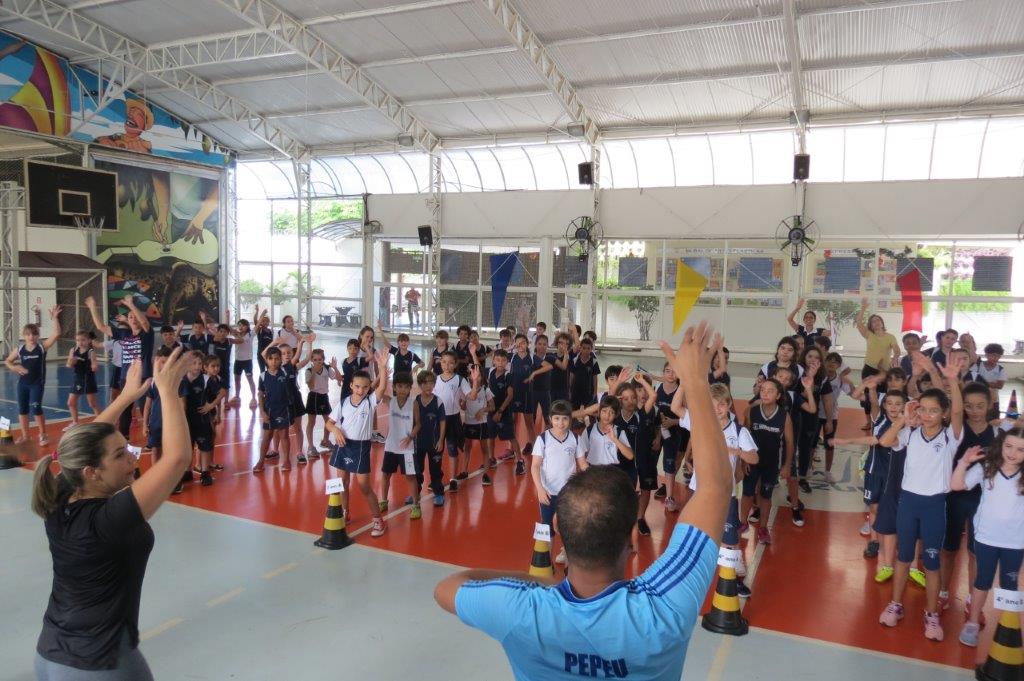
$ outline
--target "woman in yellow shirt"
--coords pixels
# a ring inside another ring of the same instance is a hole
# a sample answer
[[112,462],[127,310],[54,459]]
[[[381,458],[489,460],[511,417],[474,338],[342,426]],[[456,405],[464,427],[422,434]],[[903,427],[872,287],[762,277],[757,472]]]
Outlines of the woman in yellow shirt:
[[[870,315],[865,325],[864,317],[868,307],[868,299],[863,297],[860,309],[857,314],[855,322],[857,329],[866,341],[866,347],[863,366],[861,374],[862,379],[881,373],[885,373],[891,366],[898,366],[900,354],[900,349],[895,336],[887,332],[883,318],[877,314]],[[872,426],[871,421],[871,405],[867,397],[861,402],[866,416],[866,423],[861,430],[870,431]]]

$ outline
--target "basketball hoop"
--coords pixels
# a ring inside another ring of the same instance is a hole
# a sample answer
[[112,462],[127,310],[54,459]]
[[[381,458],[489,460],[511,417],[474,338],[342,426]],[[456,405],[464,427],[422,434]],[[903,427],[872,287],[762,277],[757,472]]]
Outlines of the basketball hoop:
[[76,229],[85,234],[97,234],[102,231],[105,220],[103,217],[95,218],[90,215],[74,215],[73,219]]

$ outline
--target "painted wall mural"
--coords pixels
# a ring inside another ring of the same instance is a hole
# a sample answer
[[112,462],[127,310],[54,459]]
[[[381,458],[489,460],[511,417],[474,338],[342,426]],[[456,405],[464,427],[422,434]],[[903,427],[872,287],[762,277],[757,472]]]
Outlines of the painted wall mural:
[[70,64],[66,59],[11,34],[0,31],[0,125],[36,133],[68,138],[129,151],[218,166],[229,162],[228,152],[198,130],[136,94],[127,90],[122,97],[99,106],[103,88],[97,75],[89,70]]
[[218,319],[220,233],[219,184],[217,180],[179,172],[173,172],[96,160],[95,168],[116,172],[119,176],[117,185],[119,232],[104,233],[98,238],[96,260],[105,264],[108,271],[108,296],[111,318],[127,310],[120,302],[126,295],[134,295],[137,306],[147,314],[153,324],[183,320],[189,324],[200,310]]

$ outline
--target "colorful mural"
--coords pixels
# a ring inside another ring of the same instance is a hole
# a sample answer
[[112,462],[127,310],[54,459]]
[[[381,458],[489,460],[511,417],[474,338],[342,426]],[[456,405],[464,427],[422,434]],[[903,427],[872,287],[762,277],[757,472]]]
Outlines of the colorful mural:
[[36,133],[70,138],[84,142],[175,159],[218,166],[229,162],[227,150],[221,149],[207,136],[159,107],[130,91],[101,109],[97,108],[103,89],[96,74],[79,66],[72,66],[67,60],[11,34],[0,32],[0,125]]
[[103,233],[98,239],[96,260],[105,264],[108,271],[108,295],[111,318],[126,310],[119,302],[128,294],[134,295],[137,306],[145,311],[153,324],[183,320],[190,324],[195,314],[202,310],[216,319],[219,315],[219,184],[217,180],[184,173],[159,170],[96,160],[95,168],[118,173],[119,232]]

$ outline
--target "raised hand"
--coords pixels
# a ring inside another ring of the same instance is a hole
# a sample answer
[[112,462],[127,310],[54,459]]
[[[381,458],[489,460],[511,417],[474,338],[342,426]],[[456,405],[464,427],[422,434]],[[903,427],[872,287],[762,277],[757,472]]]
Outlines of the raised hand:
[[92,310],[96,308],[96,303],[94,297],[90,296],[87,296],[84,301],[84,303],[88,309]]
[[[136,359],[131,364],[126,375],[122,392],[132,396],[132,400],[134,401],[141,397],[149,387],[151,382],[149,379],[143,381],[142,376],[142,360]],[[180,381],[174,385],[175,395],[177,395],[177,388]]]
[[804,375],[801,379],[801,384],[805,390],[810,390],[813,388],[814,382],[813,376],[809,373]]
[[189,361],[185,358],[182,346],[174,349],[161,365],[154,365],[154,376],[153,380],[163,400],[176,398],[181,381],[187,372]]
[[690,381],[706,381],[713,357],[724,346],[724,341],[721,335],[717,333],[703,320],[695,327],[688,327],[678,349],[674,350],[663,340],[659,344],[667,360],[673,368],[677,376],[681,378],[685,376]]
[[470,376],[472,381],[474,385],[478,385],[480,380],[480,371],[479,366],[474,364],[470,368]]
[[50,319],[57,319],[62,311],[62,306],[56,305],[50,309],[49,312]]
[[947,379],[951,381],[958,381],[966,360],[960,353],[952,354],[947,358],[947,362],[939,368],[940,373]]
[[980,446],[972,446],[965,451],[963,458],[965,460],[970,464],[975,463],[984,459],[986,455],[986,450]]

